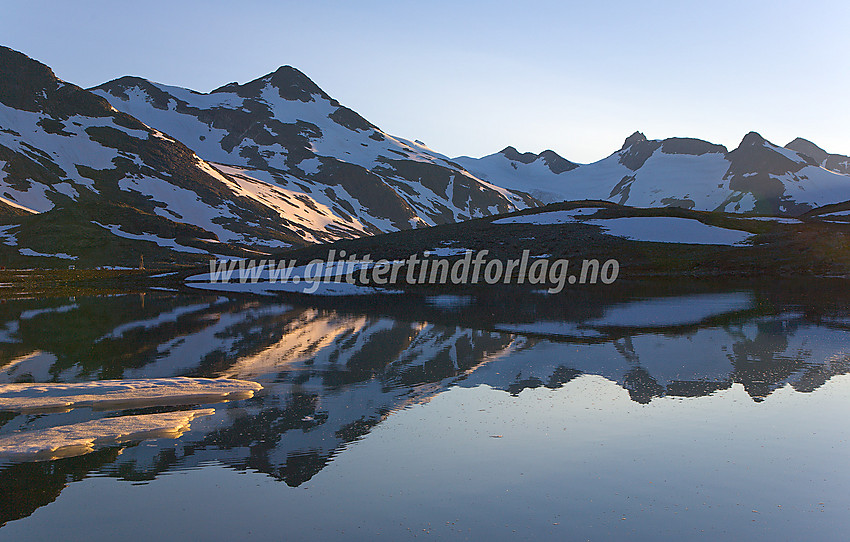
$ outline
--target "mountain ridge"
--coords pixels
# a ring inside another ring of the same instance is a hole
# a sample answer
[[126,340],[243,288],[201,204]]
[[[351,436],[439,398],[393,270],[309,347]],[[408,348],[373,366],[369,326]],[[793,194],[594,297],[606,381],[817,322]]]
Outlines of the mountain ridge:
[[[403,222],[412,220],[423,225],[432,225],[535,205],[535,200],[521,195],[513,196],[481,182],[445,157],[420,144],[388,134],[330,96],[296,68],[284,67],[244,84],[231,83],[205,94],[134,78],[121,78],[91,89],[116,107],[185,142],[200,155],[222,165],[268,171],[286,186],[291,186],[297,179],[281,180],[280,175],[290,175],[320,188],[339,186],[367,207],[374,207],[377,199],[399,199],[399,212],[393,218],[394,229],[405,229]],[[342,205],[343,198],[330,197],[334,204]],[[371,233],[390,230],[384,227],[371,229]],[[352,177],[359,180],[354,184],[343,182]],[[422,185],[432,194],[420,192]],[[449,200],[440,204],[434,197]]]
[[[317,156],[311,149],[322,130],[308,122],[276,123],[295,144],[281,145],[266,128],[277,115],[264,98],[314,106],[318,100],[330,109],[327,122],[343,131],[357,134],[369,130],[376,143],[386,137],[357,113],[340,105],[295,68],[284,67],[244,85],[227,85],[207,94],[150,83],[135,77],[118,78],[113,86],[144,90],[151,106],[170,113],[188,99],[228,99],[219,112],[196,108],[212,129],[221,124],[232,130],[222,134],[221,163],[207,160],[180,138],[111,105],[108,99],[57,78],[49,67],[7,47],[0,52],[0,210],[3,232],[0,255],[7,265],[135,265],[143,255],[150,264],[193,262],[214,255],[244,256],[306,244],[460,220],[537,205],[535,199],[484,183],[423,147],[396,140],[410,152],[400,152],[397,159],[387,157],[373,170],[329,156]],[[257,145],[242,153],[246,139],[278,146],[280,164],[268,164],[274,153]],[[411,157],[435,163],[430,167],[407,163]],[[242,162],[226,160],[235,148]],[[237,102],[238,92],[251,97]]]
[[[694,138],[673,137],[660,140],[649,139],[641,132],[637,131],[625,139],[620,149],[607,157],[588,164],[579,164],[557,173],[544,167],[535,153],[521,153],[513,147],[481,158],[461,157],[453,159],[477,176],[504,187],[525,191],[547,203],[569,200],[596,199],[643,207],[676,206],[711,211],[744,212],[796,216],[824,206],[850,200],[850,179],[842,168],[846,162],[850,172],[850,158],[825,152],[816,159],[805,153],[799,139],[785,147],[776,146],[754,131],[746,134],[735,149]],[[564,162],[571,162],[553,153]]]
[[213,255],[241,257],[374,234],[453,223],[569,200],[604,200],[637,207],[681,207],[698,210],[794,216],[841,212],[850,205],[850,157],[831,154],[801,137],[780,148],[752,131],[733,149],[695,138],[649,139],[639,130],[627,137],[621,148],[602,160],[588,164],[575,163],[550,150],[522,153],[512,146],[482,158],[448,158],[420,142],[390,135],[322,90],[305,74],[288,64],[245,83],[228,83],[206,93],[157,83],[135,76],[122,76],[87,90],[57,78],[49,67],[5,46],[0,52],[0,254],[4,261],[16,265],[135,265],[142,254],[153,264],[200,261]]
[[804,154],[814,159],[817,164],[827,169],[845,174],[850,174],[850,156],[829,153],[813,143],[803,138],[797,137],[786,145],[785,148]]

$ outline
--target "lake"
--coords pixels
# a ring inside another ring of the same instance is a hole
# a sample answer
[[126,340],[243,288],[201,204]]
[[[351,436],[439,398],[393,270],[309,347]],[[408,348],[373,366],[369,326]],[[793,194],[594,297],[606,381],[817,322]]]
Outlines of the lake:
[[446,539],[669,540],[844,540],[850,525],[850,306],[839,282],[825,285],[763,285],[700,287],[673,284],[572,291],[564,294],[392,296],[345,300],[233,297],[152,290],[144,294],[7,300],[0,304],[0,384],[219,377],[256,382],[264,387],[251,398],[224,402],[212,399],[180,404],[27,412],[12,408],[0,413],[0,446],[15,436],[47,438],[53,428],[151,415],[173,415],[190,421],[171,432],[125,442],[97,441],[92,451],[40,462],[0,453],[0,540],[112,540],[119,538],[167,540],[400,539],[419,537]]

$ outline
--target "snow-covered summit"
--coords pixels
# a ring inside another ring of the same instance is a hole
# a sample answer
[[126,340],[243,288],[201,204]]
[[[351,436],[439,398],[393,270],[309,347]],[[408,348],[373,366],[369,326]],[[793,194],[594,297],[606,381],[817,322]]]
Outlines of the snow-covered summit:
[[206,94],[131,77],[120,78],[90,92],[58,79],[47,66],[9,48],[0,48],[0,214],[11,228],[0,245],[5,263],[15,265],[68,265],[62,258],[86,265],[137,265],[141,254],[152,264],[205,258],[212,254],[244,256],[313,243],[450,222],[520,209],[538,204],[533,198],[485,183],[420,143],[392,137],[337,102],[296,69],[286,66],[246,84],[231,83]]
[[290,189],[296,181],[308,192],[328,193],[336,214],[368,217],[364,229],[372,234],[417,225],[434,225],[523,208],[536,204],[532,198],[489,185],[423,144],[390,135],[331,97],[297,69],[285,66],[271,73],[244,84],[231,83],[205,94],[135,78],[121,78],[92,89],[115,107],[184,142],[203,158],[227,166],[255,170],[249,175],[267,180],[272,185]]

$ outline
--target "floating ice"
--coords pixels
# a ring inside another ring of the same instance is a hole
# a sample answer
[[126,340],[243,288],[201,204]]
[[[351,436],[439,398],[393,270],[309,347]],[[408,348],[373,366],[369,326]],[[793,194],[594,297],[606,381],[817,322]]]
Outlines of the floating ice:
[[178,438],[189,429],[190,422],[196,417],[214,414],[214,409],[203,409],[186,411],[107,418],[86,422],[0,436],[0,458],[16,461],[49,460],[82,455],[92,452],[97,448],[130,442],[160,438]]
[[259,383],[237,380],[175,377],[171,378],[124,380],[109,380],[78,383],[25,383],[0,385],[0,411],[33,412],[56,411],[66,411],[76,408],[87,407],[102,410],[160,405],[204,404],[249,398],[262,387]]

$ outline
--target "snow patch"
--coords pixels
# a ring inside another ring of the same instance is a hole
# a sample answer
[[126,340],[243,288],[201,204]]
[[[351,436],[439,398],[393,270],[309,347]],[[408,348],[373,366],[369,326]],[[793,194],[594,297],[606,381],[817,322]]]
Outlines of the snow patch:
[[677,217],[625,217],[604,220],[600,219],[585,220],[586,224],[598,225],[603,228],[604,233],[636,241],[653,242],[694,244],[723,245],[732,246],[744,243],[753,237],[752,233],[724,228],[705,224],[697,220]]
[[448,257],[460,255],[465,255],[467,251],[470,251],[471,249],[464,248],[442,247],[437,247],[439,248],[432,249],[428,251],[428,257]]
[[16,233],[9,231],[19,226],[14,224],[12,225],[0,226],[0,242],[8,246],[17,246],[18,243],[16,237]]
[[150,233],[134,234],[122,231],[120,225],[104,225],[92,220],[92,223],[109,231],[116,236],[129,239],[152,242],[163,248],[168,248],[180,252],[203,254],[208,254],[205,250],[193,247],[188,247],[179,244],[173,239],[166,239]]
[[29,248],[23,248],[19,249],[19,253],[24,256],[41,257],[47,257],[65,259],[72,260],[76,260],[79,258],[77,256],[73,256],[65,253],[57,253],[53,254],[41,253],[33,250]]

